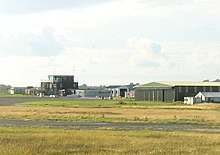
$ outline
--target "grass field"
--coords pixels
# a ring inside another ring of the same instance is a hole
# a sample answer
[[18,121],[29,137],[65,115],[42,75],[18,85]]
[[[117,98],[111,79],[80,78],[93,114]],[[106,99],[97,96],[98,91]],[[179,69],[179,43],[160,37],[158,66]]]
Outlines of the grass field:
[[9,154],[23,155],[36,154],[101,154],[99,155],[108,154],[161,154],[165,155],[176,154],[205,154],[216,155],[220,154],[220,134],[211,134],[187,132],[171,132],[137,131],[119,131],[97,130],[79,130],[71,129],[49,128],[36,128],[24,127],[20,128],[12,127],[0,127],[0,151],[2,155]]
[[129,121],[134,122],[142,122],[183,123],[194,123],[207,124],[220,125],[220,104],[203,104],[191,106],[187,106],[173,103],[149,102],[143,102],[125,101],[125,103],[121,104],[117,101],[101,100],[68,100],[64,101],[38,101],[32,102],[22,103],[23,106],[2,106],[0,109],[0,118],[7,119],[21,119],[44,120],[69,121],[78,121],[101,122],[125,122]]
[[39,101],[20,103],[24,105],[44,106],[49,106],[58,107],[62,106],[67,107],[76,107],[95,108],[118,108],[122,107],[141,108],[145,108],[151,106],[164,106],[179,105],[175,103],[157,102],[150,102],[138,101],[134,101],[132,98],[131,100],[127,99],[128,100],[71,100],[47,101]]
[[[220,134],[215,133],[189,132],[169,132],[141,130],[137,130],[123,131],[109,128],[96,130],[79,130],[79,128],[72,128],[26,127],[6,127],[0,126],[0,154],[6,155],[11,154],[21,155],[38,154],[89,154],[140,154],[161,154],[165,155],[176,154],[199,154],[216,155],[220,154]],[[0,119],[28,119],[35,120],[78,121],[103,122],[122,122],[126,121],[135,122],[159,122],[168,123],[172,122],[177,123],[194,123],[220,125],[220,104],[204,104],[189,106],[183,105],[176,103],[146,102],[138,102],[131,100],[123,100],[123,102],[116,100],[67,100],[63,101],[37,101],[22,103],[15,106],[0,106]]]

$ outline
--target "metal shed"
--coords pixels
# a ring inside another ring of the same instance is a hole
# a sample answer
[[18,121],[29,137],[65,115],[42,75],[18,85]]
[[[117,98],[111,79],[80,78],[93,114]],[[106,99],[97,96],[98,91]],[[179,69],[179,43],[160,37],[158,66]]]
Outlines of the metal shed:
[[220,102],[220,92],[200,92],[194,97],[198,97],[202,99],[200,100],[203,102]]

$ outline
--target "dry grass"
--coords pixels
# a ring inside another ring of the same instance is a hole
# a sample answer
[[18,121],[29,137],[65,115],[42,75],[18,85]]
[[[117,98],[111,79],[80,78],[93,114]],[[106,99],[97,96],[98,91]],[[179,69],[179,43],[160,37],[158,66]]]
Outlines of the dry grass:
[[[165,155],[176,154],[205,154],[216,155],[220,154],[220,134],[216,134],[185,132],[173,132],[141,131],[113,131],[109,129],[103,130],[81,130],[40,127],[36,128],[32,127],[0,127],[0,154],[6,155],[11,154],[23,155],[36,154],[91,154],[161,154]],[[149,107],[131,106],[100,108],[77,107],[71,106],[54,107],[50,106],[32,106],[28,107],[22,106],[1,106],[0,111],[0,118],[9,119],[24,119],[47,120],[58,120],[81,121],[138,121],[161,122],[183,122],[212,123],[216,125],[220,125],[220,104],[200,104],[202,105],[186,106],[151,106]]]
[[220,134],[191,133],[177,132],[164,132],[142,131],[127,131],[87,130],[56,129],[50,128],[30,128],[0,127],[0,151],[2,155],[11,154],[23,155],[36,154],[103,154],[161,154],[165,155],[176,154],[207,154],[214,155],[220,154]]
[[177,122],[208,123],[212,123],[218,125],[220,124],[220,116],[219,105],[211,105],[203,104],[205,105],[185,106],[158,106],[141,109],[137,108],[125,108],[127,107],[121,108],[85,108],[63,107],[34,107],[12,106],[2,106],[0,109],[0,118],[17,119],[24,119],[47,120],[59,120],[82,121],[137,121],[160,122]]

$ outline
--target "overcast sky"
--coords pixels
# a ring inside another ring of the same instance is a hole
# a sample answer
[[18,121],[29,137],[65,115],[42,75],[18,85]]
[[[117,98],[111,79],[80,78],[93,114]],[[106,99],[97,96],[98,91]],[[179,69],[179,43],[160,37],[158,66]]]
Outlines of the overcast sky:
[[41,80],[46,79],[49,74],[74,74],[80,85],[85,83],[91,85],[129,84],[131,82],[147,83],[153,81],[201,81],[205,79],[215,79],[220,78],[220,0],[80,0],[0,0],[0,67],[1,71],[0,84],[8,84],[14,86],[40,85]]

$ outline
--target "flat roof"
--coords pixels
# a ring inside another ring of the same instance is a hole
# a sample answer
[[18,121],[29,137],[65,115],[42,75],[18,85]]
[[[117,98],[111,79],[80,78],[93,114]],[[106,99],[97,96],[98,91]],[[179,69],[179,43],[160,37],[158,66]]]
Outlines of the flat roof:
[[201,82],[185,81],[160,81],[158,82],[152,82],[145,84],[137,86],[135,87],[138,88],[147,88],[162,87],[166,88],[178,86],[219,86],[220,88],[220,82]]
[[[206,97],[218,97],[219,99],[220,95],[220,92],[199,92],[202,94]],[[198,92],[197,96],[199,94]]]
[[73,75],[47,75],[50,76],[75,76]]

